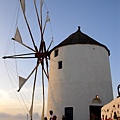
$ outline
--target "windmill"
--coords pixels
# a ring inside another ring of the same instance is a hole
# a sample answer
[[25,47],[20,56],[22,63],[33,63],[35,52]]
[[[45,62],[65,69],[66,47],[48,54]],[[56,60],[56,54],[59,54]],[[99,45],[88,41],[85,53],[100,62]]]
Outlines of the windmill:
[[23,41],[18,27],[16,28],[16,32],[14,38],[11,39],[17,42],[26,48],[32,51],[31,53],[17,54],[5,56],[4,55],[3,59],[9,59],[7,58],[16,59],[37,59],[35,67],[33,69],[27,77],[28,78],[26,78],[19,76],[19,87],[18,92],[20,91],[22,87],[30,77],[34,74],[34,80],[32,96],[31,106],[29,112],[31,120],[33,119],[33,112],[34,100],[35,92],[36,80],[38,72],[38,67],[41,66],[42,70],[42,83],[43,89],[42,87],[43,95],[43,102],[42,115],[41,119],[43,120],[44,118],[44,111],[45,103],[44,86],[44,75],[46,76],[49,81],[48,64],[49,54],[49,50],[52,43],[52,40],[50,44],[47,49],[46,46],[46,44],[44,38],[44,34],[47,22],[51,21],[50,20],[48,11],[47,13],[45,22],[43,27],[42,12],[42,8],[44,1],[42,0],[40,0],[40,12],[39,14],[38,9],[36,4],[36,0],[34,0],[34,8],[36,13],[37,21],[39,26],[39,30],[41,35],[41,38],[39,46],[36,45],[33,36],[30,26],[28,22],[28,20],[26,16],[26,11],[25,0],[20,0],[20,3],[22,10],[25,22],[30,36],[33,46],[33,48],[23,43]]

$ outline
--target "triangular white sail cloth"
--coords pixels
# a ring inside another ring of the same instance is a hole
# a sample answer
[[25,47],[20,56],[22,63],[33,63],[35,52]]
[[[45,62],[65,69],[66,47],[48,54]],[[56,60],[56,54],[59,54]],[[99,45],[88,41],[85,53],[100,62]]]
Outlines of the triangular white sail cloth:
[[13,40],[20,43],[21,44],[31,50],[35,52],[37,52],[35,50],[30,47],[26,45],[22,42],[22,38],[19,31],[18,27],[17,26],[16,32],[14,38],[11,39]]
[[24,77],[19,76],[19,88],[18,93],[20,90],[27,80],[28,79],[22,78]]
[[36,0],[33,1],[36,3]]
[[14,40],[22,44],[22,40],[18,27],[17,27],[15,35],[13,39]]
[[44,0],[41,0],[40,3],[40,9],[42,9],[43,4]]
[[40,19],[42,19],[42,8],[44,1],[45,0],[40,0]]
[[43,31],[43,35],[46,27],[47,22],[49,22],[50,21],[49,12],[47,12],[46,20],[44,26]]
[[32,119],[33,109],[33,104],[32,104],[29,112],[30,116],[31,120]]
[[21,5],[24,15],[25,13],[25,0],[20,0]]
[[47,12],[46,21],[47,22],[49,22],[50,21],[49,12]]

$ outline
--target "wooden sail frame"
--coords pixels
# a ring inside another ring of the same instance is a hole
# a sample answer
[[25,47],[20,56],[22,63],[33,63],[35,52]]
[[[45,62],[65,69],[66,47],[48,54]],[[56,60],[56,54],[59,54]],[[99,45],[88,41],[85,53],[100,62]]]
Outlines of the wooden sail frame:
[[[17,42],[28,49],[32,51],[32,53],[18,54],[6,56],[3,57],[3,59],[32,59],[30,58],[35,59],[33,58],[37,59],[36,65],[30,73],[26,79],[19,76],[19,80],[22,80],[22,83],[20,83],[18,92],[19,92],[22,87],[25,83],[30,77],[33,73],[35,73],[34,80],[33,91],[32,96],[32,100],[30,110],[29,112],[31,120],[33,119],[33,113],[34,99],[36,80],[37,75],[38,73],[38,69],[39,65],[41,65],[42,71],[42,79],[43,95],[43,102],[42,115],[41,119],[44,120],[45,99],[44,86],[44,76],[45,74],[48,80],[49,80],[48,62],[49,56],[49,49],[52,43],[52,40],[48,48],[47,50],[46,48],[46,44],[44,40],[44,33],[46,25],[46,23],[50,20],[48,16],[48,11],[47,14],[46,20],[44,26],[44,28],[43,29],[42,20],[42,6],[44,1],[42,0],[39,1],[41,2],[40,5],[41,5],[40,8],[41,9],[40,14],[40,18],[39,16],[36,4],[36,0],[34,0],[34,5],[37,17],[39,27],[41,35],[41,39],[40,44],[38,49],[37,47],[34,40],[29,24],[27,18],[25,14],[25,0],[20,0],[20,2],[23,13],[24,18],[29,32],[29,34],[31,38],[34,49],[29,46],[25,45],[22,41],[22,39],[18,28],[16,29],[16,33],[14,38],[11,39]],[[46,63],[46,68],[44,68],[45,66]]]

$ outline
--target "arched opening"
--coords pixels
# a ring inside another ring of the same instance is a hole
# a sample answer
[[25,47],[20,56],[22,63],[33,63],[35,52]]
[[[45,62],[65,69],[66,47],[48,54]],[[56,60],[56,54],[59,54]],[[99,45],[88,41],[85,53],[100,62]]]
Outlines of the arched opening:
[[101,120],[101,114],[102,102],[98,95],[96,95],[94,99],[93,97],[92,103],[89,107],[90,115],[90,120]]
[[97,103],[98,104],[102,103],[102,102],[98,95],[96,95],[94,99],[93,98],[92,103]]

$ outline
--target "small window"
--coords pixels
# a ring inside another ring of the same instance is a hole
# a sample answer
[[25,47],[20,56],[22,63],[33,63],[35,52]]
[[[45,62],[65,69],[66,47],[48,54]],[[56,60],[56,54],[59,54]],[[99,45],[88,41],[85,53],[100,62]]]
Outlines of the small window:
[[54,57],[57,57],[58,55],[58,50],[57,48],[54,52]]
[[58,69],[62,69],[62,61],[59,61],[58,64]]

